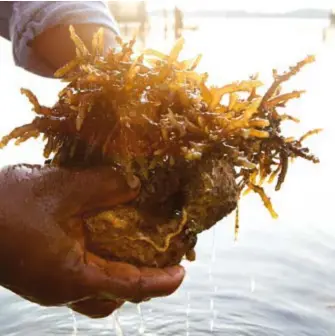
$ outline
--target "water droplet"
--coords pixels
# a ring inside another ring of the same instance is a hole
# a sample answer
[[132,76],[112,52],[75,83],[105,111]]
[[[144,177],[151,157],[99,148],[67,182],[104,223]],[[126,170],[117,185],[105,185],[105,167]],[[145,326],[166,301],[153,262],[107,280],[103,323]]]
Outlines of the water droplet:
[[140,325],[138,329],[140,335],[143,335],[145,331],[146,327],[145,329],[145,324],[142,311],[141,306],[141,304],[139,304],[137,305],[137,309],[140,319]]
[[214,309],[215,294],[217,293],[217,286],[214,285],[213,276],[212,269],[213,271],[214,264],[216,260],[216,241],[215,228],[213,228],[212,247],[210,264],[209,265],[209,276],[210,286],[212,286],[212,288],[213,292],[211,293],[210,302],[210,310],[212,317],[211,315],[210,324],[210,332],[212,333],[214,329],[214,322],[216,317],[216,313]]
[[190,296],[191,298],[190,292],[187,292],[187,298],[186,315],[186,336],[190,335],[189,334],[190,320],[189,322],[190,308]]
[[70,312],[72,319],[73,323],[72,321],[72,326],[73,328],[71,336],[76,336],[78,332],[77,323],[76,317],[74,312],[71,309]]
[[212,228],[213,233],[212,244],[211,261],[212,264],[214,264],[216,260],[216,242],[215,227]]
[[210,310],[213,311],[214,309],[214,299],[211,299],[210,302]]
[[213,318],[210,322],[210,332],[212,333],[214,329],[214,322]]
[[250,291],[253,293],[255,290],[256,286],[255,279],[252,277],[250,281]]
[[124,336],[120,323],[118,316],[118,312],[116,310],[113,314],[113,326],[117,336]]

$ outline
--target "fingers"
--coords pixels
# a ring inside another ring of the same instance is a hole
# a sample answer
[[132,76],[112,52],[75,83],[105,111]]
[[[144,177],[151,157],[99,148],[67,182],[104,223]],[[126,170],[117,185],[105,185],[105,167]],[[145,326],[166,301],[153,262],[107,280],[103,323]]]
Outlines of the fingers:
[[73,169],[45,168],[44,176],[47,181],[45,184],[52,194],[56,196],[62,211],[65,215],[96,211],[103,209],[133,200],[139,194],[140,183],[139,179],[134,176],[128,180],[118,172],[116,168],[110,167],[96,167],[96,168],[77,170]]
[[128,301],[139,302],[149,298],[165,296],[172,294],[181,284],[185,275],[184,267],[178,266],[168,267],[163,269],[147,268],[140,268],[127,264],[119,262],[108,262],[88,252],[87,257],[88,264],[84,267],[82,274],[83,282],[87,288],[86,290],[92,294],[100,293],[102,295],[111,299],[116,298],[124,299]]
[[181,284],[183,280],[185,275],[185,271],[183,267],[179,266],[174,266],[161,269],[149,268],[140,268],[140,279],[138,285],[138,296],[134,295],[131,301],[136,302],[137,300],[142,301],[146,298],[158,297],[171,295],[173,293],[178,289]]
[[91,318],[104,318],[110,315],[117,309],[123,305],[123,301],[110,301],[94,298],[89,299],[68,305],[68,307],[74,311]]

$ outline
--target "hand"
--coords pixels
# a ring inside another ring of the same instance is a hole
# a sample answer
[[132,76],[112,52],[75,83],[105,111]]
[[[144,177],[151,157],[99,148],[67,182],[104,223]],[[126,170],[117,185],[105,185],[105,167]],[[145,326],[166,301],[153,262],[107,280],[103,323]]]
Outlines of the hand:
[[[54,72],[72,60],[76,57],[75,46],[74,42],[71,40],[68,25],[59,25],[48,29],[40,34],[35,39],[31,41],[29,45],[34,53],[34,58],[28,67],[31,72],[36,72],[35,65],[38,65],[38,74],[44,76],[53,78]],[[94,34],[99,30],[100,26],[93,24],[78,24],[73,26],[77,34],[81,39],[90,51]],[[109,29],[104,29],[104,41],[105,53],[108,49],[113,48],[117,45],[114,32]],[[46,67],[41,74],[41,63],[43,63]]]
[[179,266],[162,269],[139,268],[123,263],[106,261],[87,251],[85,245],[82,216],[92,211],[106,209],[114,205],[130,201],[139,194],[139,181],[131,183],[131,187],[117,171],[109,167],[80,170],[69,170],[45,166],[16,165],[5,168],[0,171],[0,284],[28,300],[47,306],[66,305],[78,312],[93,317],[103,317],[109,315],[126,300],[138,302],[149,298],[169,295],[177,289],[184,277],[184,270]]

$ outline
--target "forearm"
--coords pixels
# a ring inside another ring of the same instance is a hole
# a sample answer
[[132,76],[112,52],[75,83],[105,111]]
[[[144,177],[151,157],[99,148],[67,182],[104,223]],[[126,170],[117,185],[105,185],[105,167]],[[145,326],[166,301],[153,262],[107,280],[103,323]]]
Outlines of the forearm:
[[21,2],[14,2],[10,22],[10,35],[13,45],[13,53],[16,64],[21,67],[29,71],[43,76],[52,77],[55,70],[73,58],[74,50],[73,44],[70,40],[68,30],[69,25],[73,25],[77,30],[79,35],[85,42],[90,44],[92,36],[99,27],[105,27],[105,32],[106,43],[113,47],[115,34],[118,34],[118,28],[106,5],[101,1],[64,1],[60,2],[54,1],[50,2],[44,1],[39,1],[35,2],[31,1]]

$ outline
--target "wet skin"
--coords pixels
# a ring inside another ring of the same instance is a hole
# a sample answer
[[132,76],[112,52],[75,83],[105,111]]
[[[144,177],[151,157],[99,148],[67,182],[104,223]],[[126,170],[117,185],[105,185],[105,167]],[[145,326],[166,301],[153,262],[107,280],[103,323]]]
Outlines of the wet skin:
[[[129,184],[116,172],[110,169],[97,169],[81,171],[73,171],[37,166],[20,165],[3,168],[0,172],[0,285],[29,300],[45,306],[54,306],[65,305],[80,313],[96,318],[108,316],[126,300],[136,302],[155,297],[169,295],[177,289],[184,276],[184,270],[180,266],[161,269],[139,268],[123,263],[108,262],[94,255],[86,250],[82,223],[82,219],[86,214],[134,199],[138,194],[140,186],[133,181]],[[37,74],[53,78],[53,72],[75,57],[75,49],[69,35],[69,25],[60,25],[49,29],[37,36],[29,45],[32,49],[35,57],[47,66],[46,72]],[[100,27],[92,24],[74,25],[76,32],[89,48],[93,35]],[[104,38],[106,49],[115,46],[115,34],[106,28]],[[30,72],[36,72],[34,68],[28,66]]]
[[18,165],[3,168],[0,172],[0,284],[26,299],[45,306],[56,306],[65,305],[80,313],[97,318],[107,316],[126,301],[138,302],[147,299],[171,294],[178,288],[184,277],[183,267],[177,266],[161,269],[140,268],[124,263],[106,261],[86,250],[82,219],[87,214],[132,200],[138,195],[140,187],[139,181],[128,183],[117,171],[110,168],[99,168],[80,170],[69,170],[46,166]]

